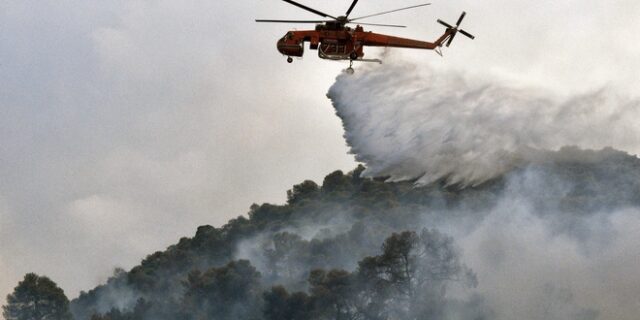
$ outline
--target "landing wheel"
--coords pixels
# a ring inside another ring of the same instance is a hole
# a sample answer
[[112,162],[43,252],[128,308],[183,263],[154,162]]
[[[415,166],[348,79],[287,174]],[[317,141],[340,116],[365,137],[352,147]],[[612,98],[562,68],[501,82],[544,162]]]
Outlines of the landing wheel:
[[289,57],[288,56],[287,61],[288,63],[292,63],[293,62],[293,58]]
[[352,60],[356,60],[358,57],[356,52],[355,51],[350,54],[350,59]]

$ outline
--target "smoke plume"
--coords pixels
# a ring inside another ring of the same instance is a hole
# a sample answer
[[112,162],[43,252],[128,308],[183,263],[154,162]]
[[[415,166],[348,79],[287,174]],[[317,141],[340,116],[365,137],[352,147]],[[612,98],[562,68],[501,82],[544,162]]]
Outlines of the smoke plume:
[[521,89],[509,87],[496,80],[479,80],[461,74],[437,72],[429,68],[421,69],[407,62],[392,61],[382,66],[367,66],[358,70],[355,75],[341,74],[330,89],[328,95],[344,125],[346,139],[357,160],[366,164],[365,174],[371,176],[389,176],[393,181],[418,178],[418,184],[426,184],[444,178],[451,184],[474,185],[495,177],[520,164],[545,158],[541,151],[558,149],[563,146],[570,145],[592,149],[608,147],[634,152],[640,149],[640,130],[636,122],[640,115],[640,101],[623,97],[608,89],[562,97],[540,89]]
[[[367,163],[346,174],[339,170],[327,175],[321,183],[307,180],[287,190],[287,204],[252,204],[247,216],[231,220],[223,227],[201,226],[192,238],[185,237],[164,251],[151,254],[129,272],[117,272],[106,284],[82,294],[70,303],[76,319],[142,320],[210,318],[223,319],[362,319],[529,320],[550,319],[573,320],[637,320],[640,291],[638,232],[640,225],[640,158],[620,150],[637,151],[637,130],[632,123],[639,111],[639,101],[617,95],[610,89],[564,97],[533,89],[518,89],[487,81],[481,82],[460,74],[444,74],[399,62],[361,69],[355,76],[340,75],[328,93],[345,125],[345,136],[358,160]],[[368,177],[391,176],[388,180]]]

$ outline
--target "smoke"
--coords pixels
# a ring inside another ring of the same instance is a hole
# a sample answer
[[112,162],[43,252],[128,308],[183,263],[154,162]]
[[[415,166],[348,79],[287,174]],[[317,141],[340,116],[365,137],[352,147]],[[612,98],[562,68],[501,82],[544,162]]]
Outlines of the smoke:
[[[138,291],[122,300],[114,299],[122,289],[113,281],[95,295],[99,310],[118,309],[130,310],[140,296],[156,304],[145,319],[175,319],[173,314],[164,312],[185,302],[184,279],[191,270],[213,273],[234,271],[224,263],[247,260],[260,274],[250,291],[278,293],[269,288],[281,285],[299,300],[318,292],[309,279],[313,269],[342,269],[358,275],[363,261],[376,262],[384,250],[383,242],[394,232],[429,230],[445,236],[450,253],[444,261],[462,262],[474,275],[478,286],[466,287],[454,281],[438,289],[437,285],[418,290],[417,294],[432,297],[422,305],[442,319],[488,319],[635,320],[640,306],[640,275],[637,271],[640,236],[640,159],[618,150],[637,151],[638,134],[632,123],[639,112],[639,101],[620,96],[610,89],[563,97],[536,89],[519,89],[487,81],[478,81],[460,74],[442,74],[432,69],[419,70],[408,63],[395,62],[390,65],[360,69],[355,76],[340,75],[328,94],[344,123],[346,139],[357,159],[366,163],[368,176],[390,176],[392,180],[418,179],[418,188],[410,182],[386,183],[379,179],[362,179],[359,168],[347,175],[336,171],[325,178],[321,186],[307,180],[288,193],[289,201],[285,206],[252,205],[248,219],[240,218],[221,228],[201,227],[193,239],[183,239],[175,246],[143,263],[145,272],[131,272],[129,276],[156,274],[147,280],[162,288],[160,296]],[[245,300],[248,312],[265,300],[254,296]],[[441,179],[469,188],[452,188],[431,182]],[[197,301],[190,310],[215,306]],[[354,299],[360,295],[335,294],[337,298]],[[169,294],[174,302],[163,300]],[[435,318],[424,313],[422,319]]]
[[[636,231],[640,228],[640,209],[636,207],[621,209],[610,208],[588,214],[580,214],[560,209],[561,195],[545,198],[550,202],[545,211],[540,210],[537,203],[545,191],[543,186],[553,186],[554,181],[540,172],[527,170],[525,174],[513,175],[499,201],[470,232],[463,230],[452,230],[465,252],[465,259],[478,275],[480,292],[495,313],[496,319],[573,319],[577,320],[600,319],[635,319],[640,306],[637,298],[640,293],[640,276],[636,268],[640,255],[637,244],[640,239]],[[562,187],[569,193],[574,186],[567,183]],[[531,179],[536,179],[541,183],[537,184]]]
[[[463,249],[465,262],[477,273],[479,284],[476,292],[480,309],[490,310],[491,319],[561,319],[580,320],[603,319],[635,319],[640,308],[640,275],[637,271],[640,212],[635,184],[629,184],[625,175],[635,176],[634,167],[622,164],[629,159],[638,160],[614,149],[635,153],[640,149],[640,130],[635,122],[640,114],[640,100],[622,96],[610,87],[591,92],[563,96],[537,88],[517,88],[493,79],[476,79],[460,73],[444,73],[431,68],[420,69],[408,62],[392,61],[387,65],[362,67],[354,75],[340,74],[328,94],[345,128],[345,138],[357,160],[366,164],[365,176],[390,176],[389,181],[416,180],[419,186],[443,179],[449,184],[473,186],[501,176],[506,182],[485,207],[474,207],[461,200],[458,209],[447,207],[435,208],[422,214],[422,221],[414,225],[435,227],[453,236]],[[451,314],[464,314],[466,309],[453,306]],[[586,174],[592,177],[575,179]]]
[[640,115],[640,101],[622,96],[607,88],[596,91],[563,97],[541,89],[526,89],[507,86],[496,80],[476,79],[454,72],[439,72],[427,67],[421,69],[411,63],[391,60],[389,64],[361,68],[353,75],[341,74],[330,89],[328,95],[344,125],[346,139],[357,160],[366,164],[368,176],[389,176],[392,181],[418,178],[417,184],[426,184],[444,178],[451,184],[476,185],[498,176],[521,164],[544,159],[546,150],[558,150],[561,146],[573,145],[583,148],[599,149],[605,147],[634,152],[640,149],[640,130],[636,122]]
[[[307,281],[312,270],[340,268],[355,273],[364,257],[381,255],[381,244],[392,232],[429,230],[446,235],[455,254],[441,255],[463,263],[476,274],[477,288],[467,288],[455,282],[449,284],[423,306],[442,313],[441,319],[539,320],[544,319],[589,320],[635,320],[639,309],[640,277],[638,271],[640,230],[640,159],[612,149],[597,151],[564,148],[559,151],[543,152],[545,161],[520,167],[503,175],[499,182],[486,184],[473,188],[442,188],[439,184],[416,188],[409,182],[389,183],[346,175],[331,184],[327,178],[320,191],[299,194],[295,204],[280,207],[269,205],[251,207],[251,220],[239,220],[246,229],[235,235],[232,227],[201,227],[193,240],[184,239],[169,249],[162,261],[187,261],[186,270],[220,268],[229,260],[247,259],[261,273],[258,291],[268,290],[274,285],[282,285],[292,294],[296,291],[313,292]],[[123,300],[115,299],[127,287],[119,288],[117,281],[111,281],[97,295],[98,311],[114,308],[130,311],[138,296],[128,296]],[[183,301],[184,288],[177,285],[163,288],[160,298],[140,293],[161,308],[172,309],[163,298],[172,295],[175,301]],[[163,281],[179,283],[185,280],[185,273],[149,267],[156,262],[146,261],[145,265]],[[153,313],[136,319],[176,319],[163,313]],[[220,260],[196,263],[206,252],[220,256]],[[230,235],[232,240],[207,240],[206,234]],[[393,198],[395,205],[386,207],[376,200]],[[247,232],[262,223],[269,223],[269,227]],[[245,302],[251,306],[262,301],[255,297]],[[220,255],[216,250],[228,251],[230,256]],[[419,294],[432,294],[432,286]],[[363,205],[366,210],[355,210]]]

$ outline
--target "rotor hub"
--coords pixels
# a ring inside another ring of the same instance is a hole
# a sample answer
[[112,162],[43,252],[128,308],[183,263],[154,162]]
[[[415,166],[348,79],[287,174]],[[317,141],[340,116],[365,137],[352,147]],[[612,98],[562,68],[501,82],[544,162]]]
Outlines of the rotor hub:
[[338,16],[336,20],[339,23],[343,25],[348,23],[349,21],[349,19],[345,16]]

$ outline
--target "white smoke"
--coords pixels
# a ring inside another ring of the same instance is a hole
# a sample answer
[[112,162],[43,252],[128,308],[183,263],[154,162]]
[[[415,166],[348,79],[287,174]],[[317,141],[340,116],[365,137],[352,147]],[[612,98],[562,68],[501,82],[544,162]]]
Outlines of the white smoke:
[[497,80],[475,79],[458,73],[447,73],[405,62],[391,61],[386,65],[362,67],[353,75],[341,74],[330,89],[328,95],[345,127],[345,138],[357,160],[366,164],[365,176],[389,176],[391,180],[418,179],[417,183],[424,184],[443,178],[452,184],[474,185],[495,177],[520,164],[538,159],[541,151],[558,149],[563,146],[572,145],[584,148],[596,149],[610,147],[630,152],[640,150],[640,127],[636,122],[640,117],[640,101],[621,96],[609,89],[563,97],[538,89],[518,89],[503,85]]
[[[637,231],[640,226],[640,208],[608,209],[587,215],[573,215],[568,212],[556,212],[552,216],[536,209],[534,193],[548,192],[540,186],[552,187],[553,180],[538,172],[528,170],[525,174],[511,177],[508,186],[500,200],[472,230],[452,230],[465,252],[465,259],[478,275],[480,291],[495,312],[496,319],[560,319],[575,320],[608,319],[627,320],[636,319],[640,305],[640,275],[637,271],[640,249],[637,245],[640,237]],[[579,229],[583,236],[575,236],[576,230],[557,231],[559,218],[572,222],[566,228]],[[550,200],[552,206],[559,206],[558,197]],[[559,189],[572,188],[567,186],[555,186]]]

